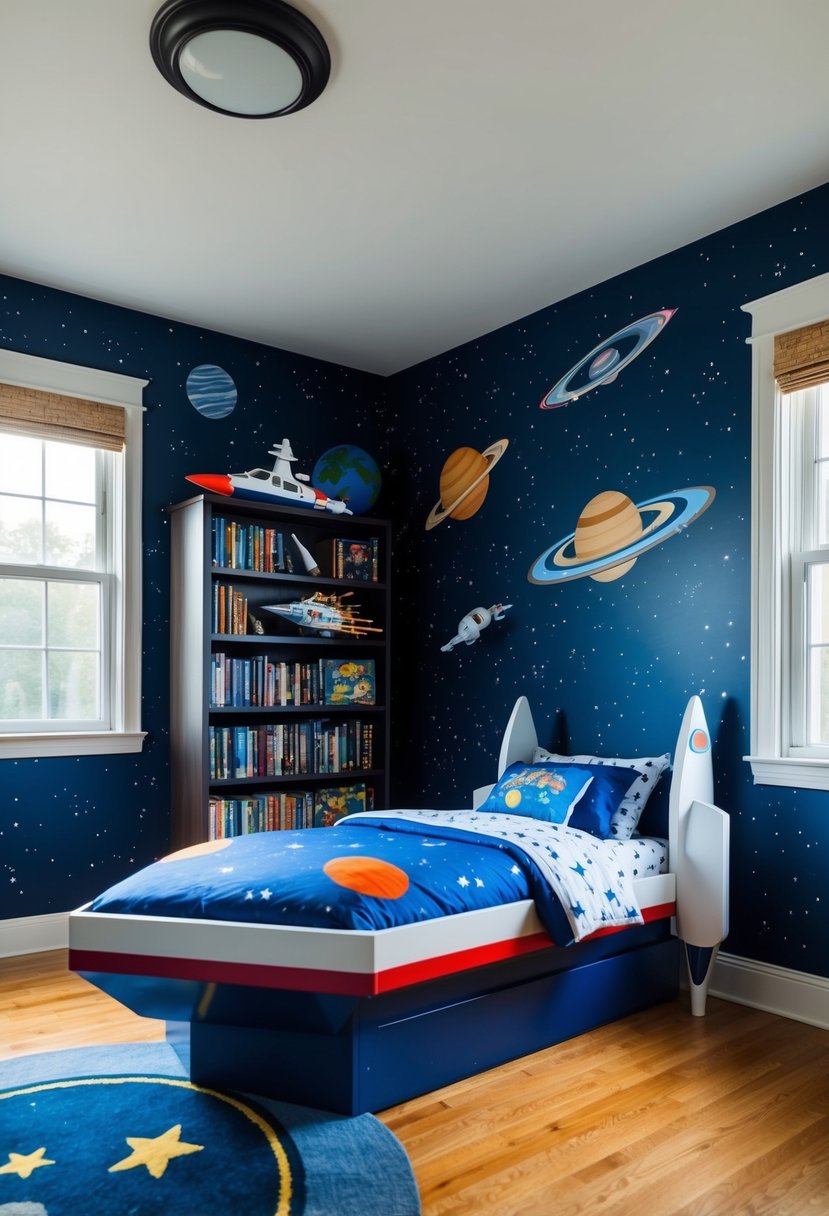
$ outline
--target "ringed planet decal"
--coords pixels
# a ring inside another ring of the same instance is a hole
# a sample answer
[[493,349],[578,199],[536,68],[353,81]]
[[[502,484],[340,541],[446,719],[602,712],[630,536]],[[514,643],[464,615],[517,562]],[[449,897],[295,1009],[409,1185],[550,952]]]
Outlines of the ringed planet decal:
[[440,498],[430,512],[425,525],[426,530],[430,530],[448,518],[467,519],[476,513],[486,497],[489,485],[489,474],[509,446],[508,439],[500,439],[480,453],[475,448],[465,447],[457,449],[447,458],[440,475]]
[[[716,492],[712,487],[702,486],[678,490],[634,505],[626,496],[610,491],[598,496],[587,505],[574,532],[547,549],[535,560],[528,573],[529,581],[538,585],[547,585],[588,577],[603,581],[609,581],[627,572],[642,553],[688,527],[712,504]],[[591,545],[596,551],[594,556],[579,550],[579,529],[593,504],[602,505],[602,500],[611,498],[619,501],[611,511],[600,512],[595,516],[606,528],[607,543],[602,547],[602,533],[598,527],[589,527]],[[614,547],[612,521],[622,515],[627,520],[631,510],[641,518],[646,513],[654,516],[643,528],[640,523],[638,536],[627,536]]]
[[[548,392],[539,404],[541,409],[559,408],[597,387],[610,383],[655,339],[675,313],[677,309],[664,309],[648,315],[620,330],[594,348],[577,364],[568,371]],[[623,355],[619,347],[628,348]]]

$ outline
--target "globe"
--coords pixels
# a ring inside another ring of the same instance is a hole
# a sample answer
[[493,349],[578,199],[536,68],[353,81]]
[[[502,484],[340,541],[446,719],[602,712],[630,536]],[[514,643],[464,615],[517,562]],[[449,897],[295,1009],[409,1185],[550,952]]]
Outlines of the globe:
[[379,468],[372,456],[356,445],[344,444],[330,448],[321,455],[314,466],[311,477],[313,487],[323,492],[333,499],[345,502],[353,514],[365,514],[374,504],[381,488],[381,476]]

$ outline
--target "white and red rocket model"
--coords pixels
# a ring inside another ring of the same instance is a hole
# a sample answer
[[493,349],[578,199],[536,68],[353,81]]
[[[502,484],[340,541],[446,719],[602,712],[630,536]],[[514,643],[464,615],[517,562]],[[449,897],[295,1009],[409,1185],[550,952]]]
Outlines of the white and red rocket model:
[[189,474],[185,478],[209,493],[230,497],[302,507],[339,513],[352,514],[344,502],[330,497],[306,483],[310,482],[310,476],[291,472],[291,463],[297,459],[292,451],[289,439],[285,439],[268,452],[276,458],[272,471],[258,467],[242,473],[222,474]]

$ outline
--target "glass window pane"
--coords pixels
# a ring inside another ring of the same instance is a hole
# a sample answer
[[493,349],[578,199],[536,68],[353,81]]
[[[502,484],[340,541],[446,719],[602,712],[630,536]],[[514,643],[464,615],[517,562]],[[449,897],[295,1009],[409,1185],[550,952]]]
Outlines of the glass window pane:
[[45,559],[47,564],[54,566],[95,569],[95,532],[96,510],[95,506],[80,506],[47,501],[45,505]]
[[817,464],[818,522],[818,544],[823,545],[829,543],[829,461],[822,461]]
[[45,497],[92,504],[96,501],[95,449],[78,444],[45,442]]
[[28,719],[42,720],[45,715],[43,691],[43,652],[38,650],[14,651],[4,650],[0,652],[0,718],[9,720]]
[[19,564],[35,564],[42,561],[42,513],[41,500],[36,500],[0,495],[0,561]]
[[812,645],[829,643],[829,564],[813,564],[808,567],[808,592],[809,616],[808,643]]
[[49,651],[48,656],[49,717],[54,720],[95,720],[100,717],[99,680],[99,661],[97,653],[83,652]]
[[97,648],[99,644],[100,588],[98,584],[50,582],[48,586],[48,646],[55,647]]
[[24,646],[38,647],[44,645],[44,625],[45,585],[44,580],[3,578],[0,582],[0,620],[2,624],[0,631],[0,644],[5,647]]
[[11,494],[22,494],[39,497],[42,493],[42,440],[25,436],[3,433],[0,437],[0,491]]
[[817,455],[819,459],[829,457],[829,385],[823,384],[816,389],[817,399]]
[[809,746],[822,746],[829,745],[829,647],[816,647],[811,650],[809,658],[809,684],[807,702],[807,742]]

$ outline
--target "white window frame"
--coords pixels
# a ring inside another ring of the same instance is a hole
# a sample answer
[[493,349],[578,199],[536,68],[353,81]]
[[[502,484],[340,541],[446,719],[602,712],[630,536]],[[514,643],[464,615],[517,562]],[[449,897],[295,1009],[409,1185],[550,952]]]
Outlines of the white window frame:
[[103,731],[60,731],[45,733],[0,733],[0,759],[13,759],[141,752],[146,731],[141,731],[142,579],[142,552],[141,519],[143,390],[150,381],[6,350],[0,350],[0,382],[120,406],[125,414],[125,447],[123,455],[114,461],[114,500],[108,507],[112,514],[115,569],[122,575],[114,580],[113,629],[111,660],[112,729]]
[[741,306],[752,316],[752,442],[751,661],[751,752],[743,758],[751,764],[755,784],[829,790],[829,754],[809,754],[795,743],[798,718],[795,701],[801,694],[800,680],[792,675],[793,596],[799,592],[794,588],[790,544],[802,499],[789,474],[794,459],[791,448],[793,437],[783,396],[775,383],[773,368],[775,335],[829,319],[829,273]]

